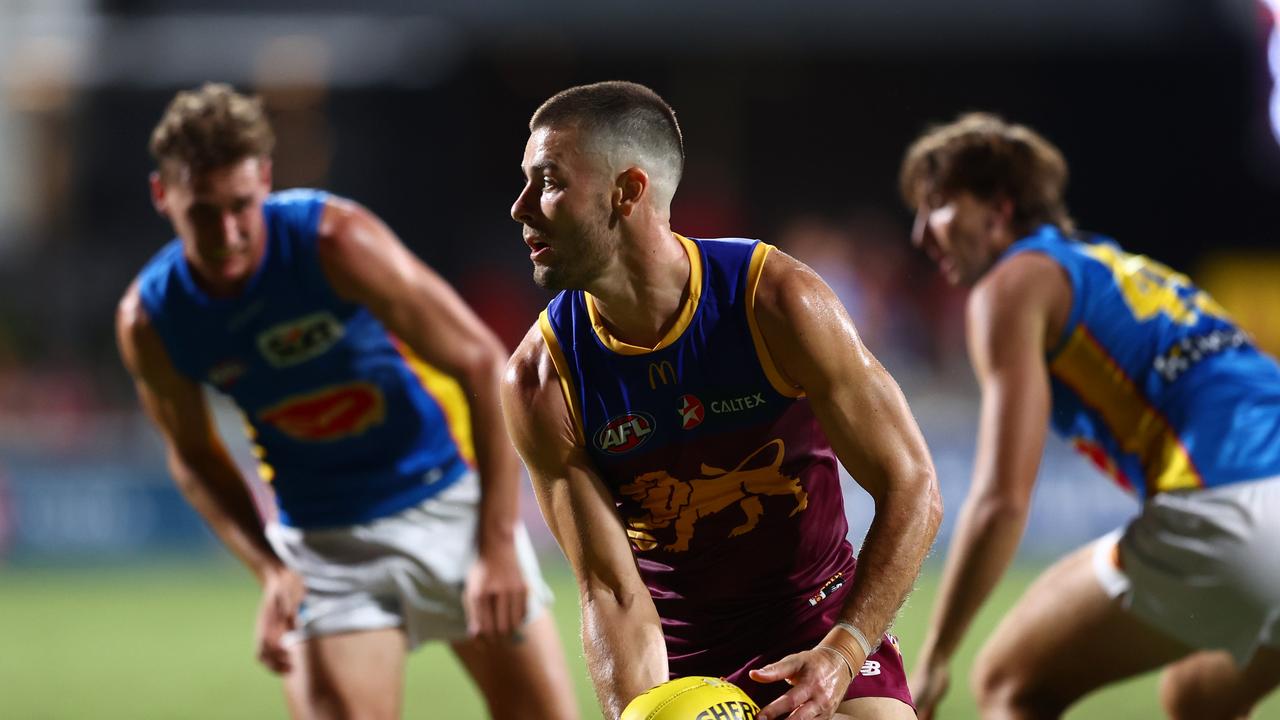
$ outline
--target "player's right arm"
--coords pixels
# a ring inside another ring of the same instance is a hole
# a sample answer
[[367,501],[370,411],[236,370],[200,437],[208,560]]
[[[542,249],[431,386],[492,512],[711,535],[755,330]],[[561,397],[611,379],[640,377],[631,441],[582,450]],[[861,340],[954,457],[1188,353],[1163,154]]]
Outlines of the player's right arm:
[[268,544],[252,495],[217,433],[200,386],[177,370],[172,364],[160,338],[142,306],[136,281],[126,292],[117,309],[116,330],[121,358],[131,375],[142,406],[165,440],[167,465],[184,497],[201,515],[224,544],[252,571],[264,588],[263,604],[259,612],[257,632],[259,660],[278,673],[289,670],[288,654],[280,639],[291,626],[303,593],[302,581],[285,567]]
[[540,510],[574,571],[579,587],[584,652],[602,711],[607,718],[617,718],[631,699],[669,678],[664,638],[655,606],[639,574],[629,543],[611,496],[586,456],[540,329],[535,324],[512,357],[504,379],[502,401],[508,431],[529,472]]
[[967,308],[967,337],[971,361],[982,392],[975,463],[970,489],[955,527],[929,629],[911,684],[921,719],[930,719],[949,683],[949,664],[971,622],[1014,557],[1027,523],[1033,487],[1046,437],[1051,404],[1050,383],[1045,357],[1046,339],[1057,336],[1057,319],[1070,304],[1070,287],[1059,266],[1045,255],[1029,253],[1014,257],[996,267],[973,289]]

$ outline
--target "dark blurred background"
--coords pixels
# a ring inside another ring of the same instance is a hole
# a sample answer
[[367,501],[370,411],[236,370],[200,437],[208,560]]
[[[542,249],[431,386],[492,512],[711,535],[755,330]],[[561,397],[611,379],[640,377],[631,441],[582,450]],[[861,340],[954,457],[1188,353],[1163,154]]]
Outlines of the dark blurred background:
[[[969,481],[977,399],[963,344],[963,291],[947,287],[908,242],[912,216],[897,196],[897,164],[909,141],[928,126],[970,110],[989,110],[1031,125],[1060,146],[1071,164],[1070,205],[1079,224],[1183,270],[1212,292],[1273,353],[1280,349],[1280,151],[1273,69],[1280,70],[1280,42],[1274,39],[1276,0],[1030,0],[746,3],[733,1],[475,0],[469,3],[309,0],[0,0],[0,648],[0,717],[269,717],[283,714],[276,682],[252,663],[251,620],[257,592],[179,496],[166,474],[159,438],[141,415],[112,338],[114,304],[139,268],[171,235],[166,222],[152,211],[147,189],[149,133],[175,91],[217,79],[263,95],[278,134],[277,186],[320,186],[361,201],[382,216],[415,252],[444,274],[513,347],[548,298],[532,284],[527,251],[507,210],[518,193],[527,119],[544,98],[572,84],[619,78],[650,84],[675,107],[685,134],[689,164],[672,213],[674,228],[690,236],[759,236],[815,266],[845,302],[870,347],[901,383],[931,446],[949,513],[938,544],[943,547]],[[1043,465],[1021,560],[966,645],[956,679],[981,638],[1046,560],[1121,524],[1138,506],[1054,441]],[[479,704],[451,663],[429,650],[414,657],[408,714],[454,718],[479,717]],[[586,718],[595,703],[576,645],[573,583],[530,497],[523,510],[561,600],[557,608]],[[1085,708],[1078,717],[1154,717],[1155,685],[1150,680]],[[898,625],[907,649],[917,648],[938,573],[934,563]],[[234,408],[214,402],[219,422],[250,477],[253,471]],[[871,513],[866,497],[845,477],[852,538],[856,544]],[[972,702],[958,680],[947,717],[972,717]]]
[[[911,215],[897,197],[897,166],[904,147],[927,125],[978,108],[1030,124],[1061,147],[1072,166],[1069,202],[1079,223],[1189,272],[1223,299],[1267,347],[1277,348],[1280,153],[1269,110],[1272,87],[1267,48],[1273,12],[1258,0],[1081,0],[1069,3],[905,1],[877,4],[811,0],[772,4],[662,0],[645,3],[493,0],[465,3],[287,1],[0,0],[0,504],[0,534],[13,562],[53,563],[209,547],[209,537],[169,487],[155,434],[144,424],[114,348],[113,305],[134,274],[171,234],[149,205],[148,135],[174,91],[218,79],[263,94],[279,136],[277,186],[320,186],[361,201],[381,215],[417,253],[448,277],[512,346],[548,298],[532,284],[518,227],[506,214],[518,191],[527,117],[545,97],[572,84],[619,77],[652,85],[676,108],[685,133],[689,165],[675,204],[672,225],[686,235],[764,237],[814,265],[840,293],[873,350],[901,381],[929,436],[952,504],[964,493],[972,442],[973,387],[963,349],[962,292],[947,288],[908,243]],[[1103,482],[1081,497],[1073,479],[1086,471],[1054,446],[1047,467],[1078,514],[1055,512],[1032,541],[1047,552],[1122,518],[1133,506],[1113,503]]]

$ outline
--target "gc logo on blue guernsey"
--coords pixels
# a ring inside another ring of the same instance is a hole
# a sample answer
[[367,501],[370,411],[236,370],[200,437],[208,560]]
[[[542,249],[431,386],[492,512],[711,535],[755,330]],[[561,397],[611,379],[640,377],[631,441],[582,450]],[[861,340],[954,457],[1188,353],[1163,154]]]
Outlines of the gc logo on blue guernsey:
[[649,438],[655,427],[655,422],[652,416],[644,412],[630,412],[614,417],[603,425],[594,435],[594,444],[599,450],[613,454],[621,454],[632,450],[640,446]]
[[257,343],[262,355],[275,367],[286,367],[299,364],[322,354],[339,341],[344,336],[344,325],[330,312],[319,312],[273,326],[258,336]]

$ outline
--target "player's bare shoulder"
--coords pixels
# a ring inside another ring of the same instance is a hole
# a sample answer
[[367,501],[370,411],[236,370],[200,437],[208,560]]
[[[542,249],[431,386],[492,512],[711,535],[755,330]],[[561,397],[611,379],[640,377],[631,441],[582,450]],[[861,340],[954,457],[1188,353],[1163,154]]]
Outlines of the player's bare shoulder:
[[862,365],[868,365],[870,358],[858,337],[858,332],[835,293],[812,268],[780,250],[772,250],[764,260],[751,311],[784,382],[809,391],[836,381],[835,375],[844,373],[841,357],[856,356]]
[[323,239],[341,236],[350,224],[361,221],[362,216],[372,215],[364,206],[354,200],[336,195],[329,194],[324,197],[323,206],[317,227],[317,237]]
[[538,325],[535,323],[526,334],[510,358],[504,378],[504,393],[514,394],[527,407],[548,388],[555,384],[554,372],[549,351]]
[[1019,253],[997,263],[974,284],[973,294],[983,296],[982,300],[997,300],[1008,301],[1021,299],[1028,300],[1038,297],[1052,297],[1055,293],[1070,292],[1069,279],[1062,265],[1043,252],[1029,251]]
[[763,260],[758,283],[755,288],[754,299],[754,308],[758,318],[764,320],[771,318],[784,321],[794,313],[815,311],[825,304],[834,299],[834,295],[818,274],[807,265],[777,248],[769,248]]
[[1071,281],[1062,266],[1048,255],[1040,252],[1023,252],[997,263],[974,285],[967,302],[966,312],[971,338],[975,331],[987,330],[982,334],[1007,338],[1014,328],[1030,328],[1039,341],[1042,336],[1046,345],[1051,345],[1067,322],[1072,300]]
[[323,262],[334,265],[355,260],[363,252],[367,251],[366,226],[378,223],[372,213],[354,200],[328,194],[325,198],[316,229],[316,243]]
[[115,320],[117,343],[123,360],[130,371],[136,373],[139,368],[139,353],[144,351],[151,343],[154,333],[150,318],[146,312],[142,302],[139,280],[135,279],[126,290],[117,304]]
[[576,435],[565,395],[551,353],[539,323],[534,323],[509,360],[503,382],[503,408],[510,434],[520,452],[528,458],[529,453],[577,444]]
[[126,368],[136,381],[145,384],[150,391],[168,394],[183,393],[189,396],[196,384],[182,376],[174,367],[162,340],[144,306],[139,279],[135,279],[123,295],[117,306],[116,315],[116,329],[118,349],[122,360]]

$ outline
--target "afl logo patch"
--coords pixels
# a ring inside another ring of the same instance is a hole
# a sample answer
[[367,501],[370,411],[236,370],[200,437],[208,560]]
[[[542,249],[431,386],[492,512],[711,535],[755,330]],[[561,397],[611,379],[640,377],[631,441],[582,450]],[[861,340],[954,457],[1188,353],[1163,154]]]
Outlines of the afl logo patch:
[[705,415],[705,408],[699,399],[695,396],[691,394],[684,394],[679,399],[678,415],[680,416],[682,429],[690,430],[699,426],[703,422]]
[[622,454],[635,449],[646,442],[655,428],[653,416],[643,412],[632,412],[617,416],[610,420],[594,434],[594,444],[599,450],[613,454]]

